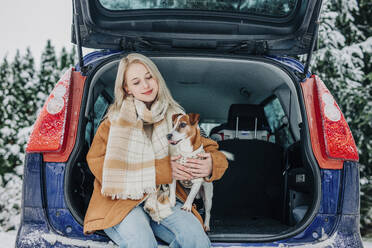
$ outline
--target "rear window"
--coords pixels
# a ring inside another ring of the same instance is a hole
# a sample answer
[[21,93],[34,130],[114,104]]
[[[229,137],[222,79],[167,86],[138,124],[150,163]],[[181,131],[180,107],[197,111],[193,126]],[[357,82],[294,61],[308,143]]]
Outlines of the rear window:
[[127,10],[136,10],[159,9],[169,9],[192,10],[214,11],[233,12],[279,17],[288,16],[295,8],[298,0],[156,0],[158,1],[152,0],[99,0],[102,6],[107,9],[116,11]]

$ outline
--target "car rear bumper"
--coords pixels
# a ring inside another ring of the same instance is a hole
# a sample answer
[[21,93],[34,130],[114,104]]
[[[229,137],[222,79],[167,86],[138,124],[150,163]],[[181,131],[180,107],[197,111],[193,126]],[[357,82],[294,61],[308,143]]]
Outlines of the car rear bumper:
[[[353,248],[358,248],[363,247],[361,237],[359,231],[359,216],[351,215],[341,215],[339,219],[337,227],[331,236],[329,236],[325,233],[315,242],[283,242],[261,243],[213,243],[212,247],[229,247],[233,248],[242,247],[279,247],[283,248],[286,247],[323,248],[327,247],[338,248],[344,247]],[[20,247],[24,248],[29,247],[89,247],[102,247],[106,248],[113,247],[118,247],[111,242],[103,242],[66,237],[55,233],[45,226],[45,222],[38,224],[23,224],[19,230],[16,243],[16,247]],[[166,247],[168,246],[159,245],[159,247]]]

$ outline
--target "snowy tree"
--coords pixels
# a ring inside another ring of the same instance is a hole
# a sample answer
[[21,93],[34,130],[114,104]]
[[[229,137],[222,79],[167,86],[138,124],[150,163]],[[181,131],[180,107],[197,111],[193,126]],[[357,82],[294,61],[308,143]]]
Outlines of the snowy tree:
[[25,100],[26,96],[23,90],[24,82],[22,76],[22,68],[21,55],[18,49],[11,65],[11,75],[7,82],[5,90],[7,93],[5,101],[3,102],[5,110],[4,114],[6,117],[3,128],[1,129],[2,133],[2,138],[4,143],[3,150],[4,148],[3,157],[3,163],[0,169],[0,174],[2,175],[7,172],[12,172],[15,167],[20,164],[20,160],[18,159],[18,155],[20,151],[19,147],[17,144],[17,128],[18,122],[21,122],[23,117],[23,113],[19,112],[19,107],[21,102]]
[[10,66],[8,62],[7,58],[4,58],[0,66],[0,102],[1,100],[0,108],[0,112],[1,116],[0,121],[0,175],[3,174],[6,161],[4,154],[6,153],[5,145],[7,141],[10,130],[8,125],[6,124],[6,120],[8,120],[10,115],[9,115],[7,107],[10,99],[9,96],[9,92],[11,88],[10,84],[11,80],[10,81],[11,73]]
[[9,118],[8,117],[6,109],[7,96],[9,95],[9,91],[10,87],[9,85],[11,72],[9,63],[6,57],[5,57],[1,63],[0,68],[0,103],[1,101],[0,110],[1,117],[0,120],[0,129],[4,127],[5,120]]
[[59,79],[60,73],[58,66],[57,59],[54,47],[52,45],[50,40],[48,40],[43,52],[42,51],[40,70],[38,74],[38,82],[37,91],[38,93],[36,97],[37,99],[37,104],[39,109],[42,107],[49,94],[52,90]]
[[59,69],[60,72],[64,72],[67,69],[74,65],[75,62],[76,50],[74,45],[69,53],[64,46],[62,49],[59,57],[59,61],[58,65]]
[[28,82],[33,78],[34,72],[32,55],[28,49],[26,56],[22,57],[18,50],[10,66],[5,58],[0,66],[1,70],[0,75],[1,89],[0,87],[2,97],[1,112],[5,115],[1,118],[0,133],[0,231],[14,230],[19,222],[19,217],[21,198],[21,177],[23,172],[22,165],[24,158],[24,148],[28,134],[22,135],[22,130],[28,126],[30,122],[25,114],[27,114],[30,95]]
[[[4,118],[1,124],[0,136],[3,143],[2,148],[1,157],[0,176],[7,172],[12,172],[16,166],[23,164],[25,146],[29,134],[30,126],[35,120],[36,105],[34,100],[35,90],[35,83],[34,78],[35,72],[33,56],[28,48],[26,55],[21,57],[19,50],[16,54],[9,70],[10,74],[3,83],[2,91],[4,98],[2,106],[3,110]],[[6,62],[1,66],[6,68]]]

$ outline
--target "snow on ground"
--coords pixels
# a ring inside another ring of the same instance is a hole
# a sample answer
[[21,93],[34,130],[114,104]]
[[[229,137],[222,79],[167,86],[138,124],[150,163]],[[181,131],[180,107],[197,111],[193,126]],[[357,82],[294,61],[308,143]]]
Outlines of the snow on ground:
[[364,248],[372,248],[372,240],[368,241],[365,241],[363,242]]
[[[0,244],[0,248],[5,248],[14,247],[15,244],[15,240],[17,232],[15,231],[11,231],[7,232],[0,232],[0,238],[1,242]],[[364,244],[364,248],[372,248],[372,240],[366,240],[362,243]]]
[[0,248],[7,248],[14,247],[15,245],[15,240],[17,232],[15,231],[11,231],[7,232],[0,232],[0,238],[1,242],[0,244]]

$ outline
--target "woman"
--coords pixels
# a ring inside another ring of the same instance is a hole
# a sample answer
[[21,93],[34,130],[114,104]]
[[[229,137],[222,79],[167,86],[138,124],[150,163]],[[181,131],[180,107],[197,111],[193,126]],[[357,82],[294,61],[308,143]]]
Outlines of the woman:
[[[190,159],[184,166],[176,162],[179,157],[168,157],[169,145],[165,136],[171,128],[172,122],[171,118],[173,114],[184,112],[181,106],[174,101],[162,77],[155,64],[145,56],[133,53],[122,59],[119,64],[115,85],[115,100],[109,109],[105,120],[100,124],[87,156],[88,165],[95,177],[93,193],[87,211],[84,222],[84,233],[88,234],[101,229],[116,243],[122,247],[157,247],[155,236],[170,244],[170,247],[210,247],[210,242],[202,227],[202,219],[193,206],[192,213],[181,210],[181,203],[177,202],[176,207],[171,207],[167,198],[166,185],[172,182],[172,178],[179,180],[188,180],[198,177],[204,177],[208,182],[221,178],[227,167],[227,162],[225,156],[217,150],[219,146],[213,140],[202,138],[203,143],[206,154],[200,156],[203,160]],[[183,201],[187,198],[182,188],[177,184],[177,197]],[[150,206],[156,210],[149,213]]]

